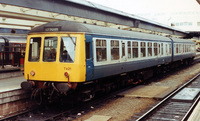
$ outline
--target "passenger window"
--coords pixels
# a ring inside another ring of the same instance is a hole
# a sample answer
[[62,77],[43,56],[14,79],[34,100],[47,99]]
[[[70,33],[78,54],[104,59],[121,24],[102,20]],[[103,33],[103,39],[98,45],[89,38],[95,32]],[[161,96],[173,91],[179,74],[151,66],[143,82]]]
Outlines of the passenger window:
[[145,42],[141,42],[141,57],[146,57],[146,43]]
[[157,43],[154,43],[154,56],[157,56],[158,54],[158,47]]
[[191,52],[191,45],[189,45],[189,52]]
[[57,37],[45,37],[44,42],[44,50],[43,57],[43,61],[49,62],[56,61],[57,46]]
[[28,60],[34,62],[35,61],[39,61],[40,56],[41,44],[41,38],[39,37],[34,37],[36,38],[31,38],[30,41],[29,52],[29,56]]
[[61,40],[60,55],[60,59],[59,57],[60,62],[73,62],[75,61],[75,57],[76,43],[76,37],[62,37]]
[[171,48],[171,44],[169,44],[169,54],[173,53],[172,52]]
[[132,57],[134,58],[138,58],[138,42],[132,42]]
[[119,41],[117,40],[111,40],[111,60],[119,60]]
[[131,57],[131,43],[132,42],[128,41],[128,59],[132,58]]
[[97,39],[96,42],[96,58],[97,62],[106,61],[107,61],[107,47],[106,40]]
[[176,54],[176,44],[174,44],[174,54]]
[[173,49],[174,47],[174,54],[176,54],[176,45],[175,43]]
[[182,53],[184,53],[184,44],[182,44],[181,47]]
[[191,49],[193,49],[190,51],[195,51],[195,46],[193,44]]
[[184,52],[186,52],[186,44],[184,44]]
[[162,56],[164,51],[163,50],[163,43],[161,43],[161,54]]
[[125,56],[125,43],[122,43],[122,56]]
[[161,47],[159,42],[158,44],[158,53],[160,56],[161,52]]
[[90,42],[86,42],[86,59],[90,59],[91,57],[91,50],[90,52],[91,48]]
[[148,42],[148,56],[151,57],[152,55],[152,43]]
[[178,44],[176,44],[176,52],[178,55]]
[[165,55],[166,55],[170,54],[167,52],[169,51],[168,48],[168,44],[165,44]]

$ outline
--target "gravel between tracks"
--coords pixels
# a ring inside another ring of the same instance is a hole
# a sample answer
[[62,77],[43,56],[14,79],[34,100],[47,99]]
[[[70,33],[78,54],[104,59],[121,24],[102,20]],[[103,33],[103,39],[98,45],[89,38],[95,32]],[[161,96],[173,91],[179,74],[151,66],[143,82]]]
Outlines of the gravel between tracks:
[[[83,121],[87,119],[88,119],[94,115],[100,115],[109,116],[113,117],[108,121],[124,121],[131,118],[133,115],[141,112],[146,110],[153,105],[155,105],[158,101],[154,99],[150,98],[144,98],[128,97],[125,97],[121,98],[117,98],[116,100],[110,101],[102,107],[95,109],[95,106],[92,112],[91,110],[90,112],[75,120],[76,121]],[[195,75],[200,72],[200,63],[197,63],[187,68],[182,70],[175,73],[173,73],[169,76],[160,80],[158,80],[149,84],[151,86],[165,86],[173,88],[179,87],[180,85],[184,83],[189,79],[190,79]]]

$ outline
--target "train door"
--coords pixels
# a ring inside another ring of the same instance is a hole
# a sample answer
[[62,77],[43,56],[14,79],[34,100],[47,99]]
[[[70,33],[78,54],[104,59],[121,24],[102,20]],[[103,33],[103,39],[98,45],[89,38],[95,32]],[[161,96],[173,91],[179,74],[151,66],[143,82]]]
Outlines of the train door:
[[92,37],[90,36],[86,36],[86,46],[85,44],[86,50],[86,80],[92,80],[94,76],[94,72],[93,57],[93,53],[92,49],[93,51],[92,44]]
[[121,54],[120,58],[121,62],[126,62],[127,60],[127,56],[128,58],[127,53],[127,41],[122,40],[121,43],[121,49],[120,56]]

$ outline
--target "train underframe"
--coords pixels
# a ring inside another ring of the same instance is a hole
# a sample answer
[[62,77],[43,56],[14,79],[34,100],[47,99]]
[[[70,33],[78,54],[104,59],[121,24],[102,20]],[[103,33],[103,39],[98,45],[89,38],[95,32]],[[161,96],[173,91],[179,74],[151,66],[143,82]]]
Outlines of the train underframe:
[[63,98],[68,99],[69,97],[74,99],[73,102],[80,101],[88,101],[94,98],[96,94],[103,94],[111,92],[111,91],[119,89],[131,84],[145,83],[148,82],[147,80],[155,76],[163,75],[173,69],[175,69],[181,65],[188,65],[192,63],[193,58],[189,58],[191,59],[187,59],[180,61],[178,61],[171,63],[160,65],[153,67],[143,69],[135,71],[124,73],[117,75],[99,79],[86,82],[82,83],[71,83],[45,82],[38,82],[30,81],[23,86],[21,87],[28,87],[27,89],[31,87],[32,91],[32,93],[31,97],[39,104],[41,104],[47,101],[49,102],[53,102],[58,101],[62,99],[63,101]]

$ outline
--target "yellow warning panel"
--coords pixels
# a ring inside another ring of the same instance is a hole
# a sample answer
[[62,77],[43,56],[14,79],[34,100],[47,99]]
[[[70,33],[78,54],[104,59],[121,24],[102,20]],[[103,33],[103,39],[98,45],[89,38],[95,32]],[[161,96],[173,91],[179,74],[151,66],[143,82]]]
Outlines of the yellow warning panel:
[[93,116],[86,120],[84,121],[109,121],[111,118],[111,116],[97,115],[93,115]]
[[163,98],[168,95],[168,94],[174,90],[175,89],[170,88],[172,87],[160,86],[138,86],[138,87],[130,89],[130,90],[120,93],[119,96],[130,97],[134,97],[149,98]]

